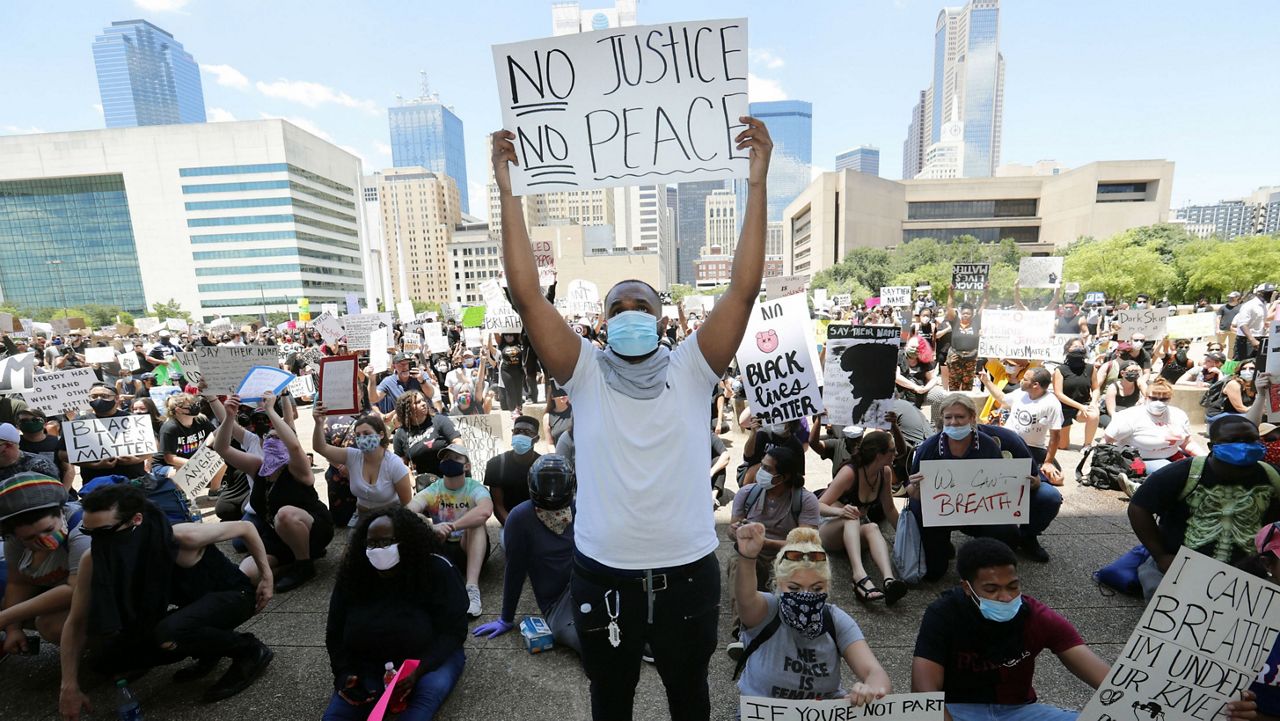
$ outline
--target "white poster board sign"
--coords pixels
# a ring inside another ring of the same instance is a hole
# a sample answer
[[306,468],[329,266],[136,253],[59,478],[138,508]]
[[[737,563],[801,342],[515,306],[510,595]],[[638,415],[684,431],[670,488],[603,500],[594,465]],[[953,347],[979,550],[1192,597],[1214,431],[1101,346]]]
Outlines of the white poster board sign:
[[35,355],[34,350],[21,354],[0,359],[0,394],[27,393],[35,389]]
[[892,286],[890,287],[881,287],[880,292],[881,304],[893,307],[905,307],[911,305],[911,286]]
[[832,297],[832,301],[837,307],[846,308],[850,307],[852,304],[852,295],[847,293],[845,294],[838,294]]
[[919,470],[925,477],[920,489],[923,526],[1019,525],[1028,523],[1031,463],[1029,459],[1003,459],[993,459],[921,461]]
[[128,352],[119,354],[117,358],[120,368],[132,372],[137,372],[140,367],[140,360],[135,352]]
[[485,314],[482,328],[485,333],[519,333],[523,328],[522,320],[506,297],[500,285],[495,280],[487,280],[480,284],[480,289],[485,300]]
[[85,358],[88,363],[95,364],[110,364],[116,362],[116,353],[113,347],[107,346],[100,347],[96,346],[85,348]]
[[292,397],[296,398],[313,398],[316,392],[315,377],[311,375],[302,375],[294,378],[289,384],[287,390]]
[[1053,360],[1062,358],[1062,346],[1056,343],[1055,328],[1055,315],[1053,311],[985,310],[981,312],[978,355],[985,358],[1027,359],[1034,360]]
[[89,392],[93,384],[97,382],[97,376],[91,368],[77,368],[35,376],[34,390],[23,394],[23,398],[29,407],[37,408],[49,414],[62,414],[69,410],[81,410],[87,405]]
[[1166,337],[1177,339],[1191,339],[1211,337],[1215,337],[1217,333],[1217,319],[1214,313],[1192,313],[1187,315],[1171,316],[1167,318],[1165,327]]
[[373,373],[380,373],[389,370],[391,357],[388,350],[392,328],[388,326],[382,326],[372,330],[369,337],[369,363],[366,371]]
[[1020,263],[1018,280],[1021,288],[1057,288],[1062,284],[1063,257],[1023,257]]
[[568,309],[571,315],[580,315],[584,317],[592,315],[598,315],[601,311],[601,301],[597,285],[589,281],[577,279],[570,282],[567,293]]
[[746,18],[617,28],[492,46],[504,128],[517,135],[513,141],[519,164],[511,167],[513,193],[519,195],[627,185],[746,178],[748,152],[736,149],[735,137],[744,129],[738,118],[748,114],[747,23]]
[[830,323],[827,328],[826,360],[824,370],[823,402],[831,423],[837,425],[861,425],[865,427],[886,429],[891,426],[884,417],[893,407],[898,352],[901,342],[901,329],[896,326],[853,326],[846,323]]
[[336,314],[331,314],[327,311],[312,319],[312,325],[320,334],[325,343],[331,346],[335,345],[340,339],[346,335],[346,331],[341,321],[336,316]]
[[442,324],[437,322],[423,324],[422,332],[428,351],[433,354],[440,353],[447,353],[449,350],[449,338],[444,332]]
[[161,321],[156,317],[144,317],[135,319],[134,324],[135,328],[141,333],[145,335],[149,335],[157,331],[161,325]]
[[753,414],[763,424],[774,424],[816,415],[822,411],[822,399],[810,349],[814,344],[809,318],[807,299],[801,294],[794,294],[780,299],[756,303],[752,310],[742,344],[737,352],[737,360],[743,376],[747,399]]
[[945,696],[942,692],[889,695],[861,706],[854,706],[846,699],[812,700],[797,700],[744,696],[740,698],[740,721],[860,721],[864,719],[882,719],[890,721],[940,721],[944,718]]
[[157,452],[156,441],[150,417],[145,415],[130,415],[110,418],[86,418],[69,421],[64,437],[69,462],[73,464],[100,461],[107,458],[130,457],[151,455]]
[[792,275],[794,276],[776,276],[765,279],[766,296],[767,300],[774,300],[798,293],[804,293],[808,286],[808,276]]
[[461,437],[460,442],[468,449],[471,468],[470,476],[483,484],[485,468],[490,459],[506,451],[507,447],[503,440],[502,413],[496,411],[490,414],[450,416]]
[[480,347],[483,343],[481,332],[479,328],[465,328],[463,331],[464,343],[466,347],[475,349]]
[[[1267,324],[1268,334],[1268,345],[1265,357],[1265,370],[1271,374],[1272,380],[1271,392],[1274,398],[1278,385],[1276,379],[1280,377],[1280,321],[1272,321]],[[1273,412],[1280,411],[1280,408],[1273,408]]]
[[1143,721],[1154,717],[1166,721],[1196,721],[1227,718],[1223,707],[1256,679],[1263,668],[1280,629],[1280,595],[1271,580],[1252,575],[1181,547],[1125,646],[1091,700],[1079,714],[1080,721],[1122,720],[1137,711]]
[[202,444],[198,449],[175,474],[173,478],[174,483],[187,494],[188,499],[193,499],[206,494],[211,483],[225,467],[225,463],[221,456],[209,446]]
[[1129,340],[1136,332],[1144,335],[1146,340],[1155,340],[1165,336],[1168,318],[1167,310],[1160,308],[1117,310],[1112,314],[1112,329],[1118,329],[1120,339]]
[[399,301],[396,306],[397,315],[401,322],[407,322],[415,319],[416,313],[414,309],[412,301]]
[[984,290],[988,281],[990,268],[990,263],[953,263],[952,283],[956,291],[967,292]]
[[821,309],[826,307],[828,300],[828,292],[826,288],[818,288],[813,291],[813,300],[815,308]]
[[366,313],[343,316],[342,321],[347,340],[347,348],[352,351],[359,350],[368,350],[370,346],[370,334],[377,328],[382,326],[391,327],[393,322],[390,312],[382,313]]
[[189,382],[199,384],[202,380],[207,387],[201,393],[205,396],[229,395],[236,392],[247,373],[255,366],[278,366],[278,348],[274,346],[196,346],[192,352],[179,352],[175,354],[183,369],[184,378]]

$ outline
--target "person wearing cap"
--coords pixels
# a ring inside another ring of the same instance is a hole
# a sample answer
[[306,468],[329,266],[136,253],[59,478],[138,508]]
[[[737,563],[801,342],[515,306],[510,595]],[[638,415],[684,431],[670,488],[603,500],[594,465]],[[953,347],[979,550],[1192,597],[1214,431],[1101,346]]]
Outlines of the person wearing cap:
[[9,423],[0,423],[0,481],[22,473],[34,473],[54,478],[63,478],[56,464],[42,455],[21,450],[22,435],[16,427]]
[[553,634],[554,642],[580,652],[581,645],[574,619],[569,587],[574,546],[573,503],[576,487],[576,477],[569,461],[556,453],[538,457],[529,470],[526,482],[529,499],[515,506],[508,516],[504,531],[507,540],[502,609],[497,620],[477,627],[472,635],[492,639],[514,628],[516,609],[527,577],[532,588],[537,605]]
[[751,472],[758,466],[768,451],[775,446],[784,446],[790,448],[800,460],[802,476],[804,472],[804,447],[797,434],[801,427],[800,419],[781,423],[761,424],[758,418],[750,417],[745,424],[745,428],[752,429],[743,447],[743,459],[737,470],[736,479],[740,488],[746,484]]
[[1219,350],[1209,350],[1202,359],[1201,363],[1190,368],[1176,380],[1176,385],[1189,384],[1204,387],[1212,385],[1222,378],[1222,368],[1227,360],[1225,355]]
[[392,371],[381,382],[377,382],[375,373],[367,373],[369,403],[378,407],[379,411],[384,414],[392,414],[395,402],[405,391],[413,390],[421,392],[429,399],[435,396],[435,387],[430,381],[430,377],[416,367],[414,354],[399,352],[392,358]]
[[27,651],[28,640],[23,629],[32,625],[44,640],[56,644],[60,643],[62,627],[70,608],[81,559],[92,543],[81,529],[82,510],[78,503],[68,501],[67,489],[58,479],[35,473],[22,473],[0,482],[0,531],[4,539],[4,561],[8,567],[7,583],[0,609],[0,631],[4,632],[3,653],[13,654]]
[[1222,346],[1226,346],[1230,343],[1231,347],[1234,347],[1234,338],[1233,321],[1239,310],[1242,298],[1240,291],[1231,291],[1227,296],[1226,302],[1215,311],[1218,321],[1217,342]]
[[[495,516],[501,525],[505,527],[508,515],[513,508],[529,499],[528,480],[530,469],[540,456],[534,449],[541,425],[536,417],[521,414],[513,423],[511,434],[512,449],[490,458],[485,467],[484,483],[489,489]],[[500,536],[502,546],[506,549],[505,536]]]
[[431,521],[434,530],[443,542],[443,553],[463,575],[469,600],[468,614],[477,618],[482,612],[481,598],[478,583],[480,572],[490,553],[490,543],[485,524],[493,514],[494,506],[488,490],[469,475],[470,467],[469,451],[460,443],[455,442],[440,450],[439,479],[413,496],[407,507]]
[[146,357],[149,367],[154,368],[158,366],[165,365],[171,360],[180,349],[172,343],[170,330],[165,329],[161,329],[158,334],[159,341],[151,348]]
[[48,419],[44,411],[36,408],[26,408],[19,412],[16,425],[21,434],[20,449],[24,452],[35,454],[44,458],[61,471],[55,476],[62,480],[65,488],[71,490],[75,477],[75,466],[70,464],[63,440],[48,433],[46,426]]
[[1263,283],[1255,287],[1252,297],[1241,305],[1232,323],[1232,327],[1236,334],[1233,360],[1242,362],[1260,355],[1262,341],[1266,336],[1266,319],[1269,305],[1276,292],[1276,286],[1271,283]]

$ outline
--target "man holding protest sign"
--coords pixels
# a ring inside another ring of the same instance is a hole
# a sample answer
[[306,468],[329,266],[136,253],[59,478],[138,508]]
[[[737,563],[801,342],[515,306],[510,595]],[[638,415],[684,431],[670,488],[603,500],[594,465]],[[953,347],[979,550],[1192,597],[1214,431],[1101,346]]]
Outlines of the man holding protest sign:
[[[129,479],[135,479],[145,475],[145,455],[106,457],[93,461],[77,462],[74,457],[70,461],[79,467],[82,487],[99,476],[122,475]],[[92,413],[86,419],[97,419],[120,418],[129,416],[129,412],[118,408],[118,395],[113,387],[101,383],[93,386],[89,393],[89,403]]]
[[577,626],[582,630],[582,659],[590,681],[594,719],[631,719],[643,648],[648,641],[666,689],[673,719],[708,719],[710,711],[707,665],[716,646],[720,579],[715,553],[718,543],[705,491],[710,462],[705,443],[706,402],[739,347],[762,283],[766,226],[766,180],[773,143],[763,122],[744,116],[735,139],[736,151],[750,150],[747,209],[730,284],[700,328],[673,351],[658,346],[661,301],[656,291],[638,280],[619,283],[606,294],[603,311],[608,323],[608,350],[600,350],[573,332],[542,294],[520,199],[512,194],[510,164],[517,161],[513,132],[501,131],[493,135],[493,174],[501,195],[503,259],[513,303],[547,372],[574,397],[576,465],[579,480],[572,593]]

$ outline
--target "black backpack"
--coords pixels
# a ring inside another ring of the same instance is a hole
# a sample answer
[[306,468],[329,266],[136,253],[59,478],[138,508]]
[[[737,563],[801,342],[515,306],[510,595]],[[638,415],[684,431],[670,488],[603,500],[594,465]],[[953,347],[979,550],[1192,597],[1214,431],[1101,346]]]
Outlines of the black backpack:
[[[1145,474],[1145,470],[1140,472],[1133,467],[1142,460],[1137,449],[1127,446],[1119,446],[1111,444],[1096,444],[1085,449],[1077,466],[1075,475],[1077,483],[1105,490],[1124,490],[1121,476],[1138,483]],[[1092,456],[1092,461],[1087,476],[1082,470]]]
[[[750,656],[776,633],[781,623],[780,609],[767,624],[763,627],[758,635],[746,646],[742,655],[737,662],[733,676],[733,680],[737,680],[744,669]],[[829,635],[836,647],[838,656],[840,653],[840,646],[837,638],[830,605],[823,608],[823,631]]]
[[[757,483],[753,483],[748,486],[744,503],[743,512],[743,518],[748,517],[753,506],[763,495],[767,489],[764,488]],[[792,497],[791,512],[793,519],[797,526],[799,525],[799,517],[802,509],[803,501],[803,489],[799,488],[792,489]]]
[[1231,378],[1224,378],[1215,382],[1203,393],[1199,402],[1202,407],[1205,408],[1208,415],[1215,415],[1222,412],[1225,408],[1227,399],[1224,393],[1224,389],[1227,382]]

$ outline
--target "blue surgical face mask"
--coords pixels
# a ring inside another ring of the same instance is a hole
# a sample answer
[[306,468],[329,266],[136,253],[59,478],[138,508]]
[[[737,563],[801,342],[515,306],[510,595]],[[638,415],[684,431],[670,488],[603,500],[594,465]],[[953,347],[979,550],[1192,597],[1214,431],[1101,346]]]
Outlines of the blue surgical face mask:
[[1008,622],[1016,616],[1022,605],[1022,598],[1020,594],[1010,601],[1005,602],[980,597],[969,584],[970,591],[981,614],[985,619],[997,622]]
[[756,484],[765,491],[771,488],[774,482],[774,477],[772,473],[762,467],[757,470],[756,479]]
[[1221,443],[1211,445],[1211,452],[1214,457],[1228,464],[1236,466],[1251,466],[1263,459],[1266,447],[1260,442],[1253,442]]
[[608,346],[617,354],[626,357],[637,357],[647,355],[657,348],[659,337],[657,330],[657,319],[652,315],[643,311],[623,311],[608,319],[607,327]]
[[964,426],[944,426],[943,431],[947,436],[953,440],[959,441],[968,438],[972,431],[972,426],[966,425]]
[[528,453],[533,448],[533,439],[526,436],[517,434],[512,436],[512,447],[515,453],[521,455]]

